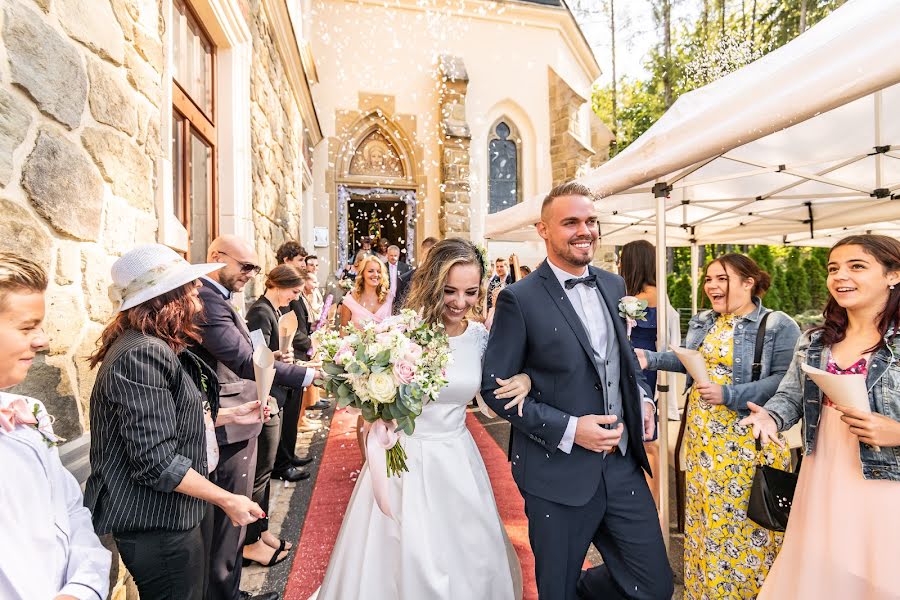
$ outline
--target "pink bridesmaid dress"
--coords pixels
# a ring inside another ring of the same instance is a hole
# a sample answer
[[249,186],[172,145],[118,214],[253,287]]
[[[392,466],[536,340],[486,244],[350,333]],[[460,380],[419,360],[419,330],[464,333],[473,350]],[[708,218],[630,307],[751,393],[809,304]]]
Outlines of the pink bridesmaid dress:
[[391,315],[391,298],[389,295],[383,304],[373,313],[364,307],[354,298],[352,294],[347,294],[342,301],[343,305],[347,307],[351,313],[351,322],[358,327],[363,327],[366,322],[373,321],[378,323]]
[[[862,474],[858,439],[841,419],[842,415],[826,397],[823,402],[815,449],[802,463],[783,546],[758,596],[758,600],[884,600],[900,598],[900,569],[897,562],[900,548],[900,482],[885,480],[866,480]],[[867,364],[864,358],[846,370],[841,369],[829,358],[827,370],[835,374],[867,373]]]

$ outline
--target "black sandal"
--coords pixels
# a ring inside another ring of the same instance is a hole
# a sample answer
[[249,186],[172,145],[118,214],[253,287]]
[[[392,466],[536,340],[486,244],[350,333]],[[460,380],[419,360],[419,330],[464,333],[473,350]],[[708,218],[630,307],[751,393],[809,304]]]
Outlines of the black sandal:
[[264,567],[271,567],[285,560],[290,555],[286,553],[282,558],[278,558],[283,550],[284,543],[283,539],[280,549],[275,549],[272,556],[267,564],[263,564],[253,559],[242,557],[242,566],[248,566],[254,563]]

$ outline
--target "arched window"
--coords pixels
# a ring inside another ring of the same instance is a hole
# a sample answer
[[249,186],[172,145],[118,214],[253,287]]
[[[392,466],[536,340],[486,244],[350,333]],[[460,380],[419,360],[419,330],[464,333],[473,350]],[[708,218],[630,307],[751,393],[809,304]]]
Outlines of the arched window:
[[521,144],[518,134],[510,120],[506,118],[501,118],[490,131],[488,144],[489,176],[488,183],[489,213],[495,213],[510,207],[520,202],[521,196],[519,182],[519,171]]

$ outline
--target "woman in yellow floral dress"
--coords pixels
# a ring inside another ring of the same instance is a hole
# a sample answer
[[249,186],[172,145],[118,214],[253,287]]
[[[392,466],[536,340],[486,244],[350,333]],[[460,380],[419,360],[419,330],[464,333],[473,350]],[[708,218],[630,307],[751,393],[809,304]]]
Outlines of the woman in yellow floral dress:
[[[796,323],[788,316],[765,308],[760,300],[769,286],[771,278],[748,257],[738,254],[726,254],[711,262],[706,269],[704,290],[712,304],[712,309],[698,314],[690,322],[684,346],[699,351],[705,360],[710,382],[694,384],[689,378],[690,394],[686,416],[686,491],[684,557],[684,600],[754,599],[780,548],[783,535],[766,530],[748,519],[747,508],[752,481],[757,463],[788,469],[790,462],[789,451],[769,444],[758,453],[750,430],[738,423],[748,413],[747,401],[763,405],[775,392],[791,361],[795,344],[800,332]],[[684,372],[684,368],[673,353],[639,352],[639,358],[646,368]],[[761,318],[767,314],[760,374],[758,380],[753,380],[753,355]]]

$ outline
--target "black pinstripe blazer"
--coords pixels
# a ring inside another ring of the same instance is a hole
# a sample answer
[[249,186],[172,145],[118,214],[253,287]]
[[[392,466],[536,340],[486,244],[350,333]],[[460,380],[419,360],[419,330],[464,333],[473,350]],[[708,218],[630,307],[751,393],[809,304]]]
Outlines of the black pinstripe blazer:
[[157,530],[188,530],[199,523],[205,511],[205,502],[174,491],[190,468],[207,476],[207,463],[201,387],[206,387],[214,418],[218,403],[216,374],[188,350],[177,355],[161,339],[129,329],[113,343],[100,367],[90,402],[91,447],[90,451],[91,473],[86,484],[85,504],[91,510],[96,533]]

